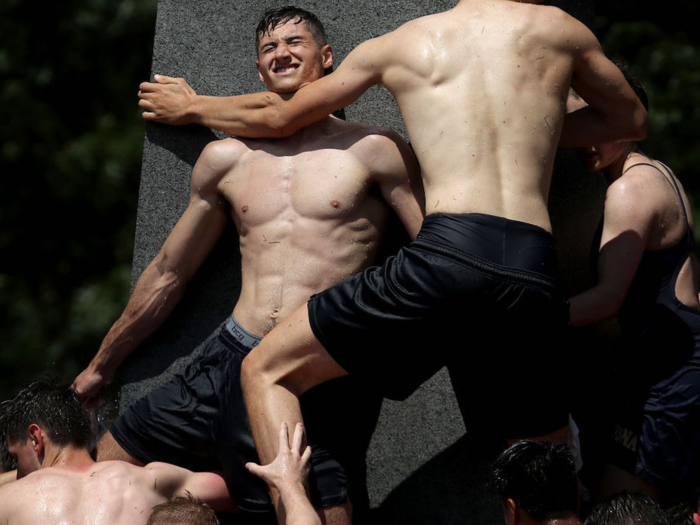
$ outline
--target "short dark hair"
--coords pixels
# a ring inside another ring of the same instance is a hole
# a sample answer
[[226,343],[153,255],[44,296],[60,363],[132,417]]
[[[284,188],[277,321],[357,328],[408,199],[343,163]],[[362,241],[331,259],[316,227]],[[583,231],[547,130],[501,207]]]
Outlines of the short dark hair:
[[647,111],[649,111],[649,100],[645,89],[641,81],[630,71],[630,67],[625,62],[616,57],[613,61],[623,74],[628,83],[635,93]]
[[207,505],[187,492],[187,497],[179,496],[167,502],[154,506],[146,525],[219,525],[219,522],[214,511]]
[[570,517],[578,512],[578,482],[574,462],[569,448],[565,445],[541,441],[519,441],[508,448],[496,459],[491,468],[491,484],[502,500],[512,499],[521,509],[533,518],[538,520]]
[[315,42],[319,48],[327,44],[326,34],[323,25],[317,17],[312,13],[303,9],[293,6],[285,6],[279,8],[269,9],[263,15],[256,29],[256,51],[260,40],[264,34],[268,34],[277,27],[290,21],[294,21],[295,25],[305,22],[307,28],[313,36]]
[[3,411],[7,438],[22,444],[26,443],[29,437],[27,430],[31,424],[37,424],[46,432],[52,443],[58,446],[74,446],[78,448],[89,448],[91,442],[92,434],[89,413],[77,397],[73,389],[66,385],[61,385],[51,380],[42,380],[34,382],[22,390],[8,402]]
[[646,494],[623,491],[610,496],[593,507],[585,521],[585,525],[669,525],[668,518],[659,504]]
[[664,511],[668,519],[670,525],[695,525],[693,514],[695,510],[692,505],[685,502],[679,502],[672,506],[665,509]]

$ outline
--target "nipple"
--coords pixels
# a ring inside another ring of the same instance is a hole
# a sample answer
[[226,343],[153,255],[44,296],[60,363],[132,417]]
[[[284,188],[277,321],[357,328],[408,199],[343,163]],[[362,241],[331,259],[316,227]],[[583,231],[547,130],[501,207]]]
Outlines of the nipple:
[[242,208],[242,213],[246,213],[247,212],[249,208],[248,205],[244,205]]
[[330,205],[334,208],[340,208],[340,202],[336,200],[332,200],[330,203]]

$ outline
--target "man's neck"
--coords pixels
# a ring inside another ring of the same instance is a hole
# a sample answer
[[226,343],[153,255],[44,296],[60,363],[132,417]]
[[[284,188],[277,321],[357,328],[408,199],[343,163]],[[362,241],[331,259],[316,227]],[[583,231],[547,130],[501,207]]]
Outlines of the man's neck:
[[95,463],[88,450],[83,448],[77,448],[70,446],[65,447],[51,447],[47,450],[42,464],[42,468],[61,468],[67,470],[82,470],[89,467]]

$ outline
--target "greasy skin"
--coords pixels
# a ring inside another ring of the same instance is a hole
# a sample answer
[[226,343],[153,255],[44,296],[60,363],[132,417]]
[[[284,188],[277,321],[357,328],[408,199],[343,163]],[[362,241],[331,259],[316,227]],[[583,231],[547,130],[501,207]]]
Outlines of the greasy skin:
[[[380,83],[387,87],[398,103],[421,167],[427,212],[481,212],[530,223],[552,231],[546,206],[556,146],[583,146],[587,144],[642,139],[646,133],[647,114],[618,69],[603,55],[599,43],[585,26],[557,8],[505,0],[463,0],[451,11],[411,21],[393,32],[361,44],[343,62],[334,73],[288,96],[247,95],[214,102],[217,111],[200,112],[213,101],[194,97],[188,117],[242,136],[283,136],[357,99],[371,85]],[[296,397],[316,384],[346,374],[312,334],[306,309],[301,307],[250,353],[243,365],[243,386],[255,441],[263,464],[274,460],[277,449],[277,432],[283,420],[292,425],[302,420]],[[566,97],[573,86],[589,106],[566,116]],[[146,118],[159,120],[156,107]]]
[[[674,246],[684,238],[687,226],[683,208],[688,212],[687,220],[692,230],[694,224],[689,202],[680,183],[676,179],[683,201],[683,207],[675,188],[665,174],[665,168],[660,162],[643,155],[636,143],[623,143],[619,145],[599,145],[581,150],[585,165],[590,171],[602,170],[610,184],[606,193],[603,227],[597,265],[598,282],[596,286],[571,298],[571,321],[574,326],[585,325],[616,317],[622,306],[645,251],[663,250]],[[678,276],[675,291],[678,300],[690,308],[700,309],[698,302],[698,269],[695,257],[691,254],[686,260]],[[644,164],[652,164],[656,169]]]
[[[372,191],[374,178],[397,173],[394,183],[380,184],[388,199],[409,202],[411,195],[397,146],[379,130],[329,118],[298,133],[293,138],[265,141],[226,140],[212,145],[204,152],[204,161],[229,166],[224,170],[217,170],[216,190],[231,205],[229,209],[240,235],[242,270],[242,290],[233,315],[242,326],[254,334],[265,335],[314,293],[354,274],[374,262],[388,216],[388,209],[384,200]],[[414,236],[422,219],[417,205],[405,219]]]
[[[241,293],[232,314],[244,330],[262,337],[314,294],[374,263],[391,208],[396,212],[412,239],[416,236],[423,219],[422,193],[417,162],[407,145],[393,131],[327,117],[291,136],[275,140],[224,139],[207,145],[193,168],[190,203],[153,262],[142,273],[125,310],[105,338],[95,358],[74,383],[77,393],[89,406],[99,401],[120,362],[163,322],[178,303],[186,287],[220,237],[231,219],[239,232],[242,275]],[[317,80],[332,63],[330,45],[318,46],[304,24],[287,22],[259,37],[257,66],[260,79],[272,92],[287,93]],[[98,459],[123,459],[136,463],[107,432],[98,445]],[[348,522],[345,509],[324,509],[326,524]],[[142,89],[159,89],[161,85],[147,84]]]
[[[124,311],[105,337],[94,359],[72,384],[79,396],[90,407],[99,403],[119,364],[165,321],[232,218],[238,228],[242,261],[242,292],[233,314],[244,329],[261,337],[315,293],[373,263],[390,208],[395,210],[411,237],[415,237],[423,218],[423,204],[418,165],[408,146],[391,130],[342,121],[330,117],[282,140],[248,140],[228,139],[212,143],[204,149],[193,170],[190,203],[158,254],[141,275]],[[316,81],[333,62],[329,45],[319,47],[303,23],[286,22],[259,38],[257,66],[261,80],[271,90],[285,92]],[[143,84],[142,89],[170,88],[174,85]]]
[[[0,522],[12,524],[53,525],[57,523],[66,523],[100,525],[132,525],[145,524],[153,506],[166,501],[176,495],[185,495],[184,490],[180,491],[179,471],[184,470],[164,464],[152,464],[142,468],[116,461],[89,464],[79,467],[63,467],[43,468],[5,486],[0,489]],[[191,490],[198,491],[195,485]]]

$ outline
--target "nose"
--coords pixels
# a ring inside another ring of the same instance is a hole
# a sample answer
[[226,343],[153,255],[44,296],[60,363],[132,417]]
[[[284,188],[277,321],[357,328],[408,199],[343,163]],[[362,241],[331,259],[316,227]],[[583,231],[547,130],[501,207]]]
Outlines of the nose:
[[275,49],[275,59],[278,60],[283,60],[289,57],[290,55],[289,49],[287,45],[285,44],[279,44]]

